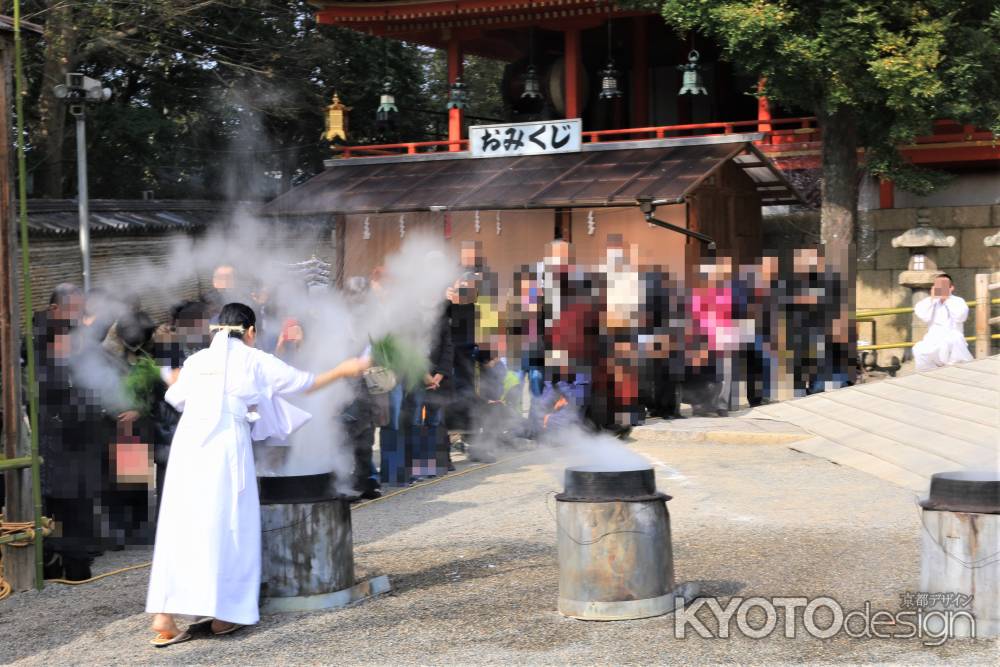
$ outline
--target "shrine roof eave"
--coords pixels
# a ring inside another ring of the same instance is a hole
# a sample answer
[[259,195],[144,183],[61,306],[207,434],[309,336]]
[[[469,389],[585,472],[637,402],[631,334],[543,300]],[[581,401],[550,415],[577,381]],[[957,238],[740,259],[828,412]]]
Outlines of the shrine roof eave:
[[655,199],[659,205],[681,203],[724,164],[734,162],[755,184],[762,206],[804,203],[799,194],[770,161],[752,143],[754,135],[718,137],[694,137],[652,141],[620,142],[614,145],[589,144],[579,152],[523,156],[475,158],[466,153],[449,153],[389,158],[357,158],[333,161],[324,172],[264,206],[263,215],[286,216],[327,213],[350,214],[375,214],[426,211],[511,210],[566,208],[635,207],[641,198]]
[[335,24],[358,28],[393,25],[396,31],[403,27],[412,25],[462,27],[490,26],[499,27],[536,23],[540,21],[562,21],[589,17],[605,19],[610,12],[617,16],[654,15],[656,11],[650,11],[613,7],[590,0],[509,0],[505,1],[467,0],[444,2],[429,0],[312,0],[311,4],[317,8],[317,20],[323,24]]

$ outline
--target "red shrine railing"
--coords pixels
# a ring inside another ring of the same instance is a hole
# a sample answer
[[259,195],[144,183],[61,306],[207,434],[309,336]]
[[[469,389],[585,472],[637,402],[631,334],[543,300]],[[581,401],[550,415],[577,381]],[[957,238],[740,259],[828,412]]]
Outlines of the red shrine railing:
[[[717,136],[761,132],[764,136],[757,144],[766,153],[779,160],[791,155],[817,151],[821,135],[815,117],[761,119],[604,130],[582,132],[584,143],[605,143],[692,136]],[[935,121],[933,134],[915,139],[914,145],[930,147],[936,144],[952,159],[961,160],[963,155],[971,159],[1000,159],[1000,147],[990,132],[946,120]],[[342,158],[406,155],[447,151],[459,152],[468,150],[468,139],[353,146],[342,146],[333,148]],[[975,157],[970,153],[959,153],[963,146],[974,147],[978,150]]]
[[[766,145],[799,142],[818,141],[819,131],[814,117],[775,119],[765,122],[758,120],[732,121],[592,131],[583,131],[582,136],[585,143],[662,139],[683,136],[702,136],[723,135],[764,131],[765,137],[761,143]],[[336,147],[336,151],[344,158],[412,154],[453,150],[468,151],[468,139],[452,140],[447,140]]]

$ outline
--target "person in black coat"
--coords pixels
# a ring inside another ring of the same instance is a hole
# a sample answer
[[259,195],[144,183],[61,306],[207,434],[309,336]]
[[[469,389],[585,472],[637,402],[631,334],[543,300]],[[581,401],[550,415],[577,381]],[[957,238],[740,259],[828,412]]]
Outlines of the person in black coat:
[[41,471],[44,513],[56,521],[56,533],[45,541],[45,578],[89,579],[93,555],[102,548],[100,497],[105,475],[106,446],[114,432],[113,422],[103,410],[100,397],[79,383],[74,368],[100,352],[95,333],[81,330],[84,299],[82,291],[70,284],[62,284],[52,293],[48,310],[35,314],[34,328],[39,410],[39,447],[43,460]]

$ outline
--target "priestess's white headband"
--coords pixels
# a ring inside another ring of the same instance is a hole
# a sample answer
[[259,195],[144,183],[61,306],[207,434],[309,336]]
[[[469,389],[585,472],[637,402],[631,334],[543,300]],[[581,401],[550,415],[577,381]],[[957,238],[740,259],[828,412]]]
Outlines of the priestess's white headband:
[[245,327],[238,325],[225,325],[218,324],[214,325],[210,325],[210,331],[226,331],[232,333],[244,334],[246,331]]

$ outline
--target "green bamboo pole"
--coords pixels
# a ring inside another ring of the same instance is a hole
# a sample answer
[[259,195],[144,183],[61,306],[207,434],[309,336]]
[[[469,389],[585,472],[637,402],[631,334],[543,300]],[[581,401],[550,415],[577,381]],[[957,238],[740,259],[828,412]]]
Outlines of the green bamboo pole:
[[35,534],[35,588],[40,590],[44,587],[42,509],[38,431],[38,399],[32,319],[33,313],[33,300],[29,256],[29,238],[27,220],[26,168],[24,130],[24,109],[23,101],[25,94],[20,23],[20,0],[14,0],[15,82],[15,97],[18,179],[18,199],[22,268],[22,281],[24,292],[24,307],[25,337],[27,352],[27,392],[29,404],[30,444],[32,463],[32,490],[34,506]]
[[33,459],[30,455],[26,457],[22,457],[0,460],[0,471],[30,468],[33,463]]

